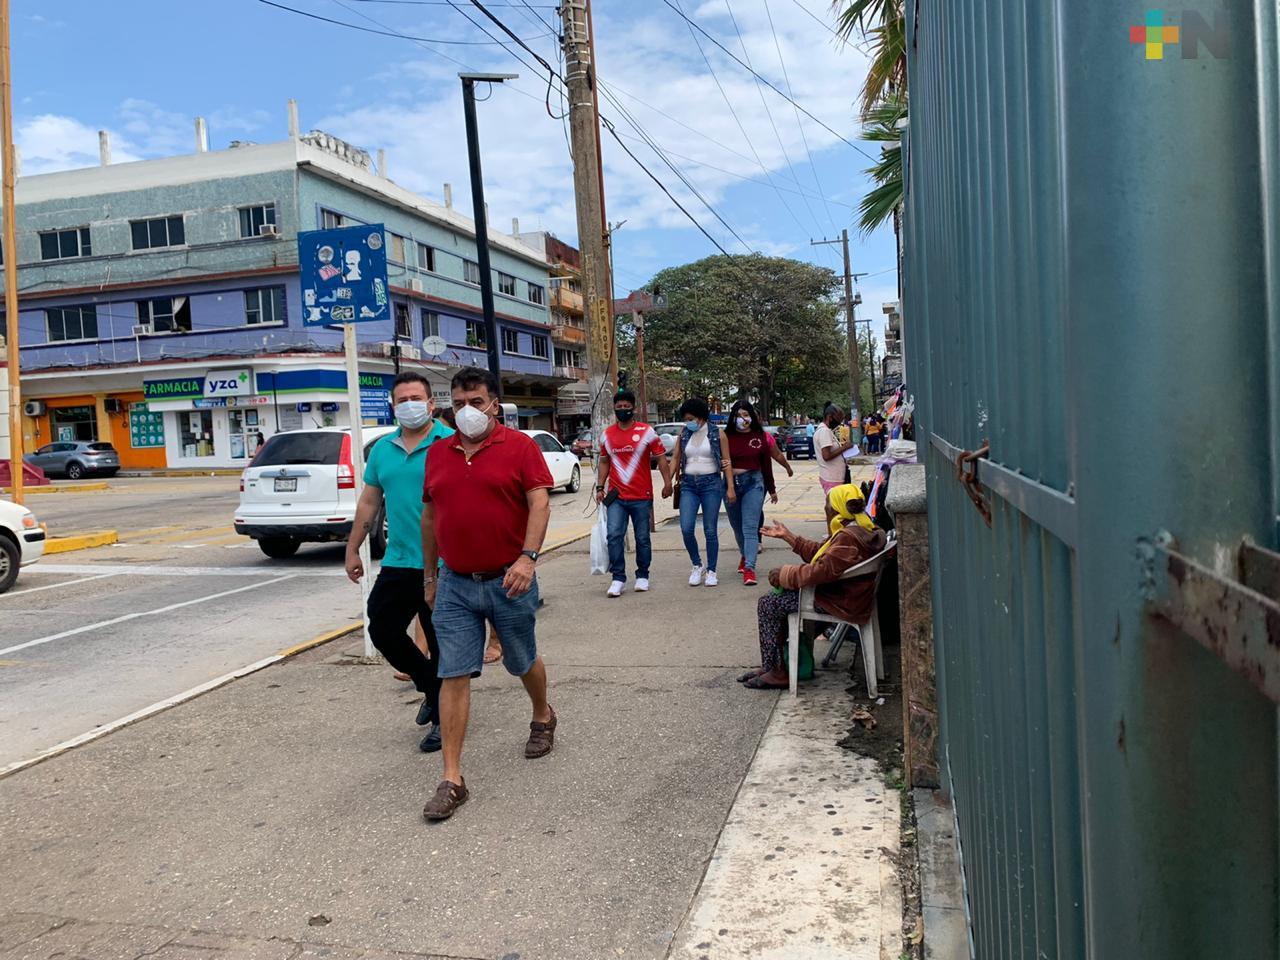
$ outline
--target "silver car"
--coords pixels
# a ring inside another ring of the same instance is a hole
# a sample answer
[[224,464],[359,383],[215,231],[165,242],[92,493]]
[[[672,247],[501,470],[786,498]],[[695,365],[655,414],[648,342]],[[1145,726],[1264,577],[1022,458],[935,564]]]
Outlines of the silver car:
[[46,475],[62,475],[75,480],[94,473],[113,477],[121,467],[118,453],[109,442],[63,441],[43,445],[35,453],[24,456],[24,461],[43,470]]

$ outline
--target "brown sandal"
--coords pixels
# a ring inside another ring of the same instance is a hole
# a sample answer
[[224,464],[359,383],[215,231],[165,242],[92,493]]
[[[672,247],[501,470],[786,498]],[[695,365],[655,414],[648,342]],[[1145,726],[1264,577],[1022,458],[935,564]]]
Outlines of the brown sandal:
[[525,757],[530,759],[542,757],[551,752],[554,740],[554,734],[557,724],[557,717],[554,710],[549,708],[551,715],[549,721],[545,723],[535,721],[530,723],[531,732],[525,748]]
[[448,780],[442,780],[437,789],[435,794],[424,806],[423,815],[426,820],[433,821],[448,819],[468,798],[469,794],[465,786],[465,781],[461,784],[455,784]]

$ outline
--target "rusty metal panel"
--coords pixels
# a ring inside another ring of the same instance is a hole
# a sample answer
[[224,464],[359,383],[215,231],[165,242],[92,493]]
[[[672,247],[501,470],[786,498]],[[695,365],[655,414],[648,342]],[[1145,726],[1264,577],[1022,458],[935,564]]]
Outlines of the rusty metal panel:
[[[1280,748],[1274,699],[1279,698],[1280,468],[1280,36],[1274,0],[1230,0],[1207,11],[1163,11],[1172,24],[1185,16],[1194,59],[1172,44],[1159,62],[1131,42],[1130,26],[1146,26],[1146,5],[1006,0],[908,0],[910,127],[905,135],[904,330],[908,388],[916,395],[917,445],[927,465],[942,761],[957,812],[975,954],[982,958],[1262,957],[1280,955]],[[956,457],[990,442],[988,452],[957,479]],[[1219,22],[1230,29],[1198,41]]]

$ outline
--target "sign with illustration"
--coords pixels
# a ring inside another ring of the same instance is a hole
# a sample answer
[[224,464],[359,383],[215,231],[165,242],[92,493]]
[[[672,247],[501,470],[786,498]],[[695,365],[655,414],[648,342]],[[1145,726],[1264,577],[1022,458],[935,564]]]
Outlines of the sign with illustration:
[[303,232],[298,234],[298,251],[305,326],[316,326],[389,320],[391,315],[383,224],[372,224]]
[[150,411],[145,404],[134,404],[129,410],[130,437],[131,445],[134,449],[163,447],[165,445],[163,413]]

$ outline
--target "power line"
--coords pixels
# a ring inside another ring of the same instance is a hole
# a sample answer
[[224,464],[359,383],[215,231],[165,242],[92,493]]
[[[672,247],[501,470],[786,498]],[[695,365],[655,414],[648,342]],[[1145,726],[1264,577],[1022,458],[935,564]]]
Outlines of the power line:
[[306,17],[333,24],[345,26],[357,30],[368,33],[386,36],[394,36],[419,42],[441,44],[468,46],[487,46],[497,41],[482,41],[454,40],[435,38],[416,37],[397,32],[389,32],[347,23],[307,11],[284,5],[273,0],[258,0],[260,3]]
[[[353,0],[353,2],[372,3],[379,3],[393,5],[428,6],[449,6],[447,0]],[[518,8],[519,4],[495,0],[491,0],[490,6],[506,8]],[[553,4],[536,4],[535,6],[545,9],[557,9]],[[526,2],[523,6],[530,6]]]
[[770,81],[753,70],[750,66],[735,55],[717,39],[689,17],[670,0],[662,1],[695,29],[714,44],[732,59],[784,99],[792,103],[807,116],[841,141],[874,163],[878,161],[855,143],[844,136],[785,93]]

